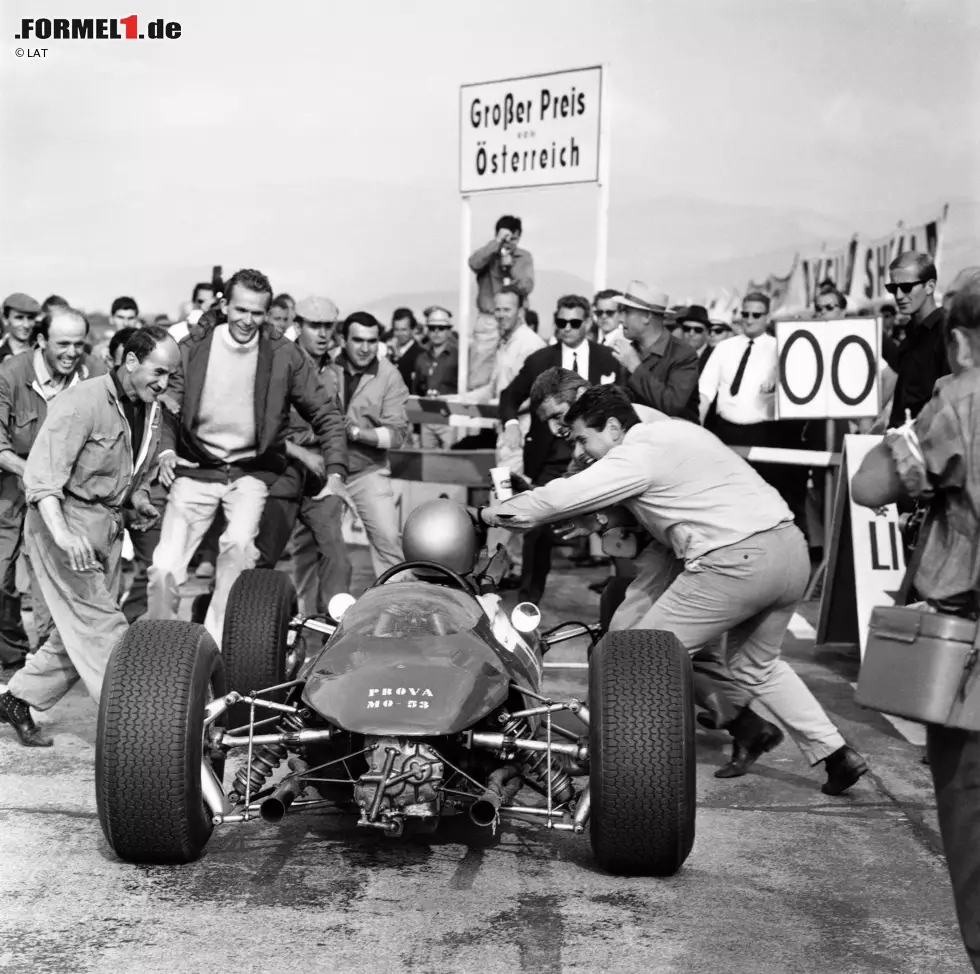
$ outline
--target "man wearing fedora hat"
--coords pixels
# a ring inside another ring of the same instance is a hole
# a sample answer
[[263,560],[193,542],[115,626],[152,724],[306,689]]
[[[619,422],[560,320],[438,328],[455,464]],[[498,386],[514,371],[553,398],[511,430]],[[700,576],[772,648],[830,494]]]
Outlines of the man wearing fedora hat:
[[621,296],[616,298],[624,334],[611,345],[614,355],[628,375],[626,387],[633,401],[661,411],[668,415],[698,422],[698,360],[696,354],[687,344],[671,335],[666,329],[665,316],[669,302],[667,294],[635,279]]
[[677,321],[682,330],[683,338],[694,351],[698,359],[697,367],[699,377],[710,356],[713,349],[708,343],[708,334],[711,324],[706,308],[696,304],[688,307],[684,313],[678,317]]

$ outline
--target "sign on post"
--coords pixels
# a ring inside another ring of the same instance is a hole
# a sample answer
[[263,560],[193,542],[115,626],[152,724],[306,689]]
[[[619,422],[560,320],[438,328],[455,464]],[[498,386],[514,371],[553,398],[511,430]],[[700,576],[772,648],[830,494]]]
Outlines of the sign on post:
[[464,194],[600,181],[602,67],[595,67],[460,86],[460,193]]
[[876,319],[845,319],[837,321],[778,322],[776,331],[778,358],[779,383],[777,391],[777,409],[779,419],[856,419],[876,416],[880,410],[880,332]]
[[882,441],[882,436],[846,435],[844,439],[843,454],[835,503],[828,564],[821,603],[816,643],[857,643],[863,659],[871,614],[874,607],[893,605],[905,573],[904,553],[897,507],[893,503],[878,511],[855,504],[850,495],[850,481],[871,449]]

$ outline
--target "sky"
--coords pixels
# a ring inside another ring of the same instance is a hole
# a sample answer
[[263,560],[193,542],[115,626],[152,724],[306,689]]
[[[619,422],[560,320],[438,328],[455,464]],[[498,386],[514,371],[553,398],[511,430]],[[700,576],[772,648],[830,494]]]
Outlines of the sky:
[[[83,0],[3,0],[0,17],[0,290],[63,294],[85,310],[105,309],[118,294],[133,294],[146,311],[175,313],[195,280],[209,278],[211,265],[259,267],[278,290],[331,296],[346,312],[388,296],[456,290],[462,259],[458,167],[459,85],[602,63],[608,66],[611,154],[608,284],[621,286],[634,277],[675,290],[743,284],[721,279],[726,261],[755,256],[760,275],[794,252],[842,242],[851,232],[886,233],[900,220],[922,223],[948,201],[970,220],[957,233],[980,253],[980,4],[972,0],[504,0],[282,0],[142,0],[116,8]],[[591,286],[596,244],[596,188],[587,186],[479,196],[473,201],[473,247],[488,239],[501,212],[521,214],[540,278]],[[180,38],[154,41],[14,41],[23,16],[127,16],[180,22]],[[15,47],[48,48],[44,57],[15,57]]]

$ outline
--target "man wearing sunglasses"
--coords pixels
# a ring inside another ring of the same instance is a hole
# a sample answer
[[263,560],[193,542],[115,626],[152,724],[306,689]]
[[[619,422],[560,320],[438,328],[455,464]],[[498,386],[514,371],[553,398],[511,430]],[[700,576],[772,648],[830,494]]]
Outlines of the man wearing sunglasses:
[[677,320],[681,330],[683,340],[694,350],[698,358],[698,376],[702,373],[713,350],[712,346],[708,345],[708,333],[711,323],[706,308],[699,305],[691,305],[679,316]]
[[932,258],[927,253],[905,252],[892,262],[889,268],[891,280],[885,287],[895,300],[899,314],[909,317],[907,336],[895,356],[894,366],[897,376],[888,426],[896,429],[904,424],[907,413],[914,419],[931,398],[936,380],[950,373],[944,335],[945,312],[935,302],[937,274]]
[[[592,386],[617,382],[620,376],[619,366],[611,350],[587,338],[591,322],[589,301],[580,295],[566,295],[559,299],[554,316],[556,344],[547,346],[529,355],[515,379],[500,394],[500,418],[504,425],[504,437],[509,448],[521,448],[522,433],[518,415],[519,407],[528,399],[535,380],[547,370],[559,367],[578,374]],[[536,485],[545,484],[565,474],[572,452],[571,447],[564,439],[555,436],[546,419],[532,411],[528,433],[523,440],[523,462],[525,477]],[[537,603],[542,599],[551,563],[553,537],[550,527],[543,526],[524,534],[520,598]]]
[[618,318],[619,307],[616,299],[621,296],[621,292],[614,289],[604,289],[596,293],[593,299],[593,319],[597,328],[596,339],[601,346],[612,346],[618,338],[623,337],[623,331]]
[[[430,306],[424,311],[429,341],[429,345],[418,358],[411,388],[414,395],[433,397],[455,395],[458,390],[458,347],[450,339],[452,331],[452,316],[448,310],[439,306]],[[452,426],[426,423],[421,426],[421,446],[426,449],[449,449],[455,441],[455,430]]]
[[[712,405],[717,409],[710,429],[728,446],[800,448],[799,425],[791,423],[782,424],[775,420],[775,399],[778,371],[776,339],[768,333],[770,300],[763,292],[750,292],[742,301],[741,316],[743,333],[716,347],[699,380],[700,414],[703,424]],[[806,470],[782,465],[752,463],[760,476],[776,489],[794,512],[797,522],[804,523]]]

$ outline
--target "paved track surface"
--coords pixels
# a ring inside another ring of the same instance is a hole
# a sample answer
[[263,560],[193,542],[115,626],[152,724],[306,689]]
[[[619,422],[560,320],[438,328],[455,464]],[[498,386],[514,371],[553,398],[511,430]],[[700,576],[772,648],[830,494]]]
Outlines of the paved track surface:
[[[495,834],[453,821],[427,840],[390,840],[356,830],[352,817],[324,812],[289,818],[281,825],[226,826],[217,832],[202,861],[180,868],[136,868],[116,861],[99,831],[94,794],[95,707],[78,689],[42,718],[57,741],[50,751],[27,751],[16,744],[9,729],[0,732],[0,969],[20,974],[266,972],[293,969],[333,972],[479,972],[671,974],[823,974],[956,974],[966,972],[936,830],[933,800],[918,748],[893,725],[853,704],[856,659],[850,650],[813,652],[808,605],[787,641],[787,654],[847,735],[873,761],[874,771],[845,797],[833,799],[819,793],[822,774],[808,768],[790,743],[762,760],[751,775],[730,782],[711,775],[726,758],[726,736],[699,730],[698,840],[685,868],[671,880],[621,879],[602,874],[592,862],[587,839],[506,823]],[[596,569],[562,573],[545,603],[545,623],[581,615],[595,600],[585,586],[604,573]],[[556,697],[585,694],[583,671],[566,671],[548,684]],[[570,642],[553,651],[556,658],[584,660],[584,645]]]

